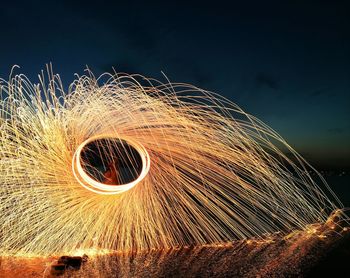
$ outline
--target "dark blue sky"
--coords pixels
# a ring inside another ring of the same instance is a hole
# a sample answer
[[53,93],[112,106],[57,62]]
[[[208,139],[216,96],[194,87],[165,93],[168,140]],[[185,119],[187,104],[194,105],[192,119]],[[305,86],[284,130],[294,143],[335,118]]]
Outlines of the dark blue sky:
[[65,84],[72,81],[74,72],[82,74],[86,64],[97,74],[114,68],[118,71],[137,73],[163,80],[162,70],[172,82],[186,82],[222,94],[238,104],[246,111],[259,117],[277,131],[297,150],[318,167],[350,167],[350,15],[349,1],[239,1],[235,4],[225,5],[219,1],[183,3],[165,1],[139,4],[133,1],[93,1],[65,1],[40,3],[36,1],[12,1],[1,4],[0,13],[1,38],[0,47],[0,76],[6,79],[13,64],[22,66],[16,73],[24,73],[36,82],[37,75],[49,61],[53,63],[55,72],[60,73]]

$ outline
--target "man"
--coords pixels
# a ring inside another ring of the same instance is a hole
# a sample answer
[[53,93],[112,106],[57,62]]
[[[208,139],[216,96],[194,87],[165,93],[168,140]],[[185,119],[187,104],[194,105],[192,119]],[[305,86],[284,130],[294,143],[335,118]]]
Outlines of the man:
[[117,168],[118,168],[118,160],[112,160],[108,165],[107,170],[104,174],[104,180],[102,181],[104,184],[111,185],[120,185],[121,183],[119,175]]

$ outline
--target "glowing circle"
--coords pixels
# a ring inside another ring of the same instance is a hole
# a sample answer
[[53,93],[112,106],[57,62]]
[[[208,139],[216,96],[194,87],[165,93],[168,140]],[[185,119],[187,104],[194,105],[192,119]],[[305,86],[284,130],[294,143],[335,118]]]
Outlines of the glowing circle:
[[[129,139],[119,138],[107,135],[101,135],[99,136],[95,136],[88,139],[78,146],[73,156],[72,163],[72,167],[73,173],[78,182],[85,188],[95,193],[102,194],[111,195],[116,194],[120,194],[129,190],[134,187],[145,178],[149,171],[150,167],[150,158],[148,153],[144,146],[134,141]],[[141,168],[137,178],[133,180],[126,183],[120,184],[107,184],[95,179],[90,175],[87,172],[82,163],[82,156],[86,147],[91,143],[99,140],[115,140],[123,143],[131,147],[136,151],[140,158],[141,162]]]

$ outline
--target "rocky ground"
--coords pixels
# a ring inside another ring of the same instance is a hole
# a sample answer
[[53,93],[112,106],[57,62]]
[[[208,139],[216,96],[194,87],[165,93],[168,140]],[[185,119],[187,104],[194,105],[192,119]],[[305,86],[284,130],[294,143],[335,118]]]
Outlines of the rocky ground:
[[343,277],[347,271],[350,258],[350,235],[347,229],[338,230],[327,227],[316,226],[315,230],[291,233],[288,237],[282,237],[277,234],[263,240],[247,240],[213,246],[193,246],[163,250],[152,250],[147,252],[131,253],[117,253],[94,257],[60,257],[40,258],[0,257],[0,277],[127,277],[306,277],[332,277]]

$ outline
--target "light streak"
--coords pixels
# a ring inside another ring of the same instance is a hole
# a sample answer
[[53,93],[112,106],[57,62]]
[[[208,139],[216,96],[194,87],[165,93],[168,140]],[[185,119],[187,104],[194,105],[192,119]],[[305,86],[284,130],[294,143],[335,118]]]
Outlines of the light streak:
[[[191,245],[216,244],[265,236],[279,232],[285,236],[296,230],[307,230],[310,224],[326,222],[331,212],[343,207],[319,173],[311,166],[273,130],[253,116],[246,113],[234,103],[216,94],[186,84],[162,83],[138,76],[120,75],[104,75],[96,79],[91,74],[77,78],[66,92],[58,76],[49,72],[49,81],[34,85],[22,74],[7,81],[1,80],[0,125],[0,254],[31,254],[44,255],[73,253],[77,250],[149,250]],[[87,144],[102,138],[122,139],[135,149],[142,159],[142,170],[135,180],[120,185],[104,184],[88,175],[81,163],[81,154]]]
[[120,194],[132,188],[137,184],[144,179],[148,172],[150,168],[150,160],[149,155],[144,147],[136,142],[129,140],[128,143],[136,149],[141,156],[142,168],[140,175],[134,180],[126,184],[118,185],[107,185],[97,181],[88,175],[83,168],[81,164],[81,153],[84,147],[89,143],[96,140],[101,139],[110,138],[114,138],[113,136],[103,135],[99,135],[88,139],[79,146],[73,156],[72,165],[72,170],[75,177],[82,186],[87,189],[93,192],[101,194]]

